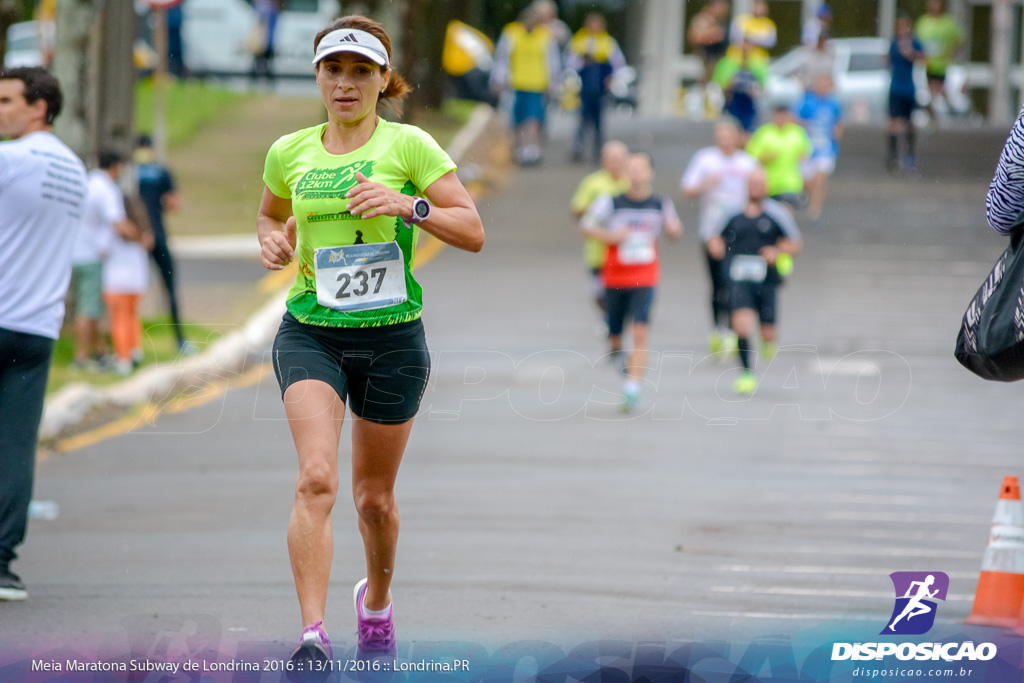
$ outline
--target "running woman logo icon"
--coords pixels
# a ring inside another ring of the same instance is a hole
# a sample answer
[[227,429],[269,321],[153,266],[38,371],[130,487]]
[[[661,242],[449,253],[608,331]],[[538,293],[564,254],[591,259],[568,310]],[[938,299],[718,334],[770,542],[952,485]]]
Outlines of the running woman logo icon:
[[932,628],[936,615],[936,600],[946,601],[950,579],[944,572],[932,572],[893,572],[890,577],[894,585],[896,598],[893,611],[886,627],[880,634],[917,635],[924,634]]

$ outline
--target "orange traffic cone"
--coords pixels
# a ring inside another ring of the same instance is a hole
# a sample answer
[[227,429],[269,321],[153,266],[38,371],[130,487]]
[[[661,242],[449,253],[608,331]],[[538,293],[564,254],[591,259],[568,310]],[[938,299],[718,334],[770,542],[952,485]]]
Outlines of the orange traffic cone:
[[981,571],[972,611],[965,623],[1013,628],[1017,626],[1024,597],[1024,506],[1021,501],[1018,477],[1006,476],[1003,483],[992,524],[987,547],[983,556]]
[[1012,632],[1016,635],[1020,636],[1024,636],[1024,599],[1022,599],[1021,604],[1020,611],[1018,617],[1018,621],[1017,628]]

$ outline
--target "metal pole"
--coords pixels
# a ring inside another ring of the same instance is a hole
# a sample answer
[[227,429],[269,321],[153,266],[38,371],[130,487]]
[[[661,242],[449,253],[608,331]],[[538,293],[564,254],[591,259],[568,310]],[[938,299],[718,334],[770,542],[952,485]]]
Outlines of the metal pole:
[[971,12],[968,6],[969,0],[949,0],[947,3],[947,12],[954,18],[964,31],[965,35],[965,42],[969,37],[969,33],[966,28],[969,22],[969,16]]
[[973,2],[970,0],[955,0],[950,6],[950,13],[960,26],[962,30],[964,41],[957,59],[965,64],[971,61],[973,27]]
[[685,2],[680,2],[661,3],[665,12],[663,28],[665,35],[664,42],[662,46],[662,57],[664,65],[662,100],[662,114],[669,115],[675,113],[681,78],[678,68],[684,47],[685,23]]
[[801,11],[801,16],[802,24],[805,23],[816,16],[817,9],[821,3],[820,0],[801,0],[802,4]]
[[663,116],[672,114],[679,83],[678,64],[682,53],[683,39],[683,17],[682,2],[666,2],[662,0],[647,0],[643,6],[643,29],[641,61],[644,76],[642,81],[639,108],[646,115]]
[[640,58],[643,77],[641,84],[640,100],[638,104],[641,112],[648,115],[658,115],[662,75],[662,65],[660,59],[660,43],[664,40],[659,19],[658,2],[654,0],[646,0],[643,4],[643,30],[641,43],[642,47]]
[[878,12],[878,35],[891,41],[894,34],[894,26],[896,14],[896,0],[880,0]]
[[1011,36],[1013,28],[1011,24],[1012,11],[1010,5],[1011,0],[992,0],[991,21],[991,39],[990,68],[992,76],[989,92],[989,123],[998,126],[1008,125],[1011,120],[1009,89],[1011,85],[1007,74],[1010,62]]
[[166,163],[167,149],[166,96],[168,76],[168,31],[166,9],[157,9],[153,11],[154,24],[153,29],[154,47],[158,57],[157,67],[153,77],[154,109],[153,134],[154,151],[157,161],[161,163]]

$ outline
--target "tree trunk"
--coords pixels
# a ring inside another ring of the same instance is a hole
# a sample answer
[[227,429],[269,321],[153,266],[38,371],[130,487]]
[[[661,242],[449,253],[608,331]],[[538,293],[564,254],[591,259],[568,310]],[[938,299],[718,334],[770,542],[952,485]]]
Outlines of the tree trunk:
[[467,0],[406,0],[402,20],[400,72],[413,85],[414,89],[406,108],[406,120],[410,122],[417,109],[430,109],[439,108],[443,102],[448,78],[442,68],[443,41],[435,39],[423,41],[420,36],[444,36],[449,21],[457,18],[472,24],[473,5]]
[[[443,40],[431,40],[421,48],[418,61],[421,69],[419,81],[420,89],[419,105],[428,108],[440,108],[445,98],[448,77],[442,67]],[[446,0],[428,0],[429,4],[426,14],[424,29],[427,35],[444,36],[449,22],[453,19],[467,20],[467,7],[465,2],[450,2]]]
[[411,123],[415,121],[415,110],[420,106],[421,94],[418,82],[416,65],[419,49],[419,37],[423,27],[421,21],[421,0],[405,0],[402,16],[401,51],[398,72],[412,85],[413,89],[405,107],[404,120]]
[[97,117],[95,126],[97,150],[111,150],[119,153],[126,159],[130,159],[134,147],[133,130],[136,71],[134,61],[134,46],[137,24],[133,0],[106,0],[103,4],[100,33],[102,37],[99,50],[100,76],[98,80]]
[[55,133],[89,166],[95,165],[95,151],[90,133],[91,84],[94,69],[90,69],[92,36],[95,32],[98,18],[95,3],[90,0],[59,0],[57,16],[57,34],[59,38],[53,64],[53,73],[60,83],[64,99],[63,109],[55,124]]
[[60,82],[64,96],[64,109],[55,126],[57,135],[90,166],[95,166],[99,150],[112,150],[128,159],[133,147],[132,134],[135,76],[132,50],[135,37],[135,14],[132,0],[58,0],[57,33],[59,38],[52,72]]
[[9,26],[22,20],[23,16],[23,3],[19,0],[0,0],[0,67],[3,67],[3,61],[7,46],[7,33]]

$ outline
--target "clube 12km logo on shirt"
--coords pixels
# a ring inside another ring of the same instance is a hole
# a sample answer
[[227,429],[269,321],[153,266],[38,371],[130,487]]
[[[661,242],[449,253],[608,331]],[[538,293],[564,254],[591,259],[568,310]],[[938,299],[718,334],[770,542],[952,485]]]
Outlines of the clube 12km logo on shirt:
[[[887,624],[879,635],[913,636],[926,634],[933,626],[937,615],[938,601],[945,601],[949,587],[949,577],[945,573],[936,571],[918,572],[902,572],[890,573],[895,592],[895,605]],[[832,661],[849,660],[879,660],[892,656],[904,661],[987,661],[993,659],[997,653],[996,645],[992,643],[955,642],[877,642],[833,643]]]

